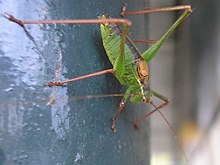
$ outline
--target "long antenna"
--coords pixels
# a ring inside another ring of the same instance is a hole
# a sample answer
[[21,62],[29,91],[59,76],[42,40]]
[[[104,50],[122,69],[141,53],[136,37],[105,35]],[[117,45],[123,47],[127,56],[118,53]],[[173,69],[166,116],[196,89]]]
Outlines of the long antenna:
[[[188,159],[185,152],[183,145],[182,145],[176,132],[173,127],[166,118],[160,110],[157,110],[157,111],[164,120],[166,124],[169,128],[171,133],[172,133],[174,138],[175,138],[175,140],[181,151],[183,155],[183,157],[185,161],[186,164],[188,161]],[[157,108],[157,106],[151,102],[149,103],[155,108]]]

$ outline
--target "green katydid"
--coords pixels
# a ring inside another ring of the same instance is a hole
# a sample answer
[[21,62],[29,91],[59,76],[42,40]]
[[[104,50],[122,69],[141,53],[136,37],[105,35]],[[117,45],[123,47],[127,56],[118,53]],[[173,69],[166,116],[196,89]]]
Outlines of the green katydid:
[[[114,74],[121,84],[128,86],[128,88],[122,99],[114,117],[113,118],[111,129],[116,133],[115,124],[117,118],[124,106],[129,97],[132,102],[140,102],[149,103],[155,108],[145,115],[138,119],[134,121],[134,126],[137,127],[140,122],[156,111],[157,111],[163,116],[159,110],[168,104],[170,100],[164,96],[150,89],[149,84],[149,79],[148,64],[153,58],[163,43],[168,37],[175,29],[192,11],[191,6],[187,5],[179,6],[161,8],[157,8],[148,10],[144,10],[135,12],[126,12],[126,6],[123,6],[121,15],[126,16],[138,14],[142,14],[167,11],[184,10],[184,12],[160,39],[155,42],[151,47],[141,54],[135,46],[131,39],[127,36],[130,25],[131,27],[131,22],[125,19],[107,18],[103,15],[100,19],[57,20],[44,20],[40,21],[28,20],[19,20],[11,15],[7,14],[4,16],[11,21],[16,23],[25,28],[24,24],[100,24],[102,38],[104,47],[109,59],[113,66],[113,68],[79,77],[64,81],[60,82],[49,82],[47,86],[59,86],[71,82],[104,74],[109,73]],[[155,106],[152,101],[152,97],[156,97],[164,102],[160,106]],[[122,24],[124,28],[121,31],[117,24]]]

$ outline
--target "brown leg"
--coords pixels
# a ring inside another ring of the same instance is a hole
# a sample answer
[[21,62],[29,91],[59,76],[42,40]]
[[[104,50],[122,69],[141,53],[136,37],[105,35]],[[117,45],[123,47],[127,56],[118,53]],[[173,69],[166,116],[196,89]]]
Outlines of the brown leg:
[[14,17],[14,16],[7,13],[6,12],[3,16],[10,21],[16,23],[21,26],[24,27],[25,24],[101,24],[112,23],[121,24],[128,28],[131,26],[131,22],[129,20],[117,18],[105,19],[79,19],[61,20],[20,20]]
[[189,5],[184,5],[178,6],[168,7],[158,8],[143,10],[131,12],[127,12],[126,9],[127,11],[127,4],[124,4],[122,8],[121,16],[129,16],[134,15],[145,14],[159,12],[173,11],[182,10],[190,10],[191,12],[191,6]]
[[[121,24],[124,26],[124,29],[121,35],[120,48],[121,52],[120,55],[121,59],[124,55],[124,45],[128,30],[131,25],[131,23],[129,20],[123,19],[109,18],[111,19],[82,19],[64,20],[20,20],[11,15],[7,13],[5,13],[4,17],[8,19],[10,21],[16,23],[25,29],[25,24],[106,24],[110,23]],[[91,74],[68,80],[61,82],[49,82],[47,85],[51,87],[52,86],[57,85],[55,86],[60,86],[66,83],[67,83],[83,79],[108,73],[115,73],[113,69],[108,69],[110,70],[106,70]],[[115,60],[121,62],[120,59],[119,60]],[[117,70],[117,68],[114,69]]]
[[104,74],[110,73],[114,73],[116,72],[112,69],[107,69],[109,70],[105,70],[98,72],[97,72],[90,74],[82,76],[67,80],[59,82],[50,82],[47,84],[49,87],[56,86],[62,86],[64,84],[80,80],[92,77],[97,76]]
[[112,126],[111,127],[114,133],[115,131],[116,133],[115,123],[117,119],[117,117],[118,117],[126,102],[125,99],[121,99],[123,100],[121,101],[119,106],[112,121]]
[[140,43],[156,43],[158,41],[156,40],[132,40],[133,42]]
[[[191,10],[191,6],[189,5],[185,5],[177,6],[169,7],[157,8],[145,10],[136,11],[132,12],[127,12],[127,5],[125,2],[122,7],[121,17],[134,15],[145,14],[159,12],[171,11],[182,10]],[[131,40],[134,42],[149,43],[155,43],[158,41],[156,40]]]
[[140,122],[141,122],[151,115],[152,114],[157,111],[158,111],[164,107],[169,103],[169,100],[166,100],[164,103],[157,107],[154,105],[152,101],[150,103],[155,109],[152,110],[146,114],[137,119],[133,122],[133,124],[136,130],[137,129],[138,129]]

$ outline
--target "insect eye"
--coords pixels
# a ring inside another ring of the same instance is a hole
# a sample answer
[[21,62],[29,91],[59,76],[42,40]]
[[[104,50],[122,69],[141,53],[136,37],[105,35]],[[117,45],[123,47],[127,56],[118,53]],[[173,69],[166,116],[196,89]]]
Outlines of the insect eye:
[[143,98],[142,101],[146,103],[149,103],[150,99],[146,98]]

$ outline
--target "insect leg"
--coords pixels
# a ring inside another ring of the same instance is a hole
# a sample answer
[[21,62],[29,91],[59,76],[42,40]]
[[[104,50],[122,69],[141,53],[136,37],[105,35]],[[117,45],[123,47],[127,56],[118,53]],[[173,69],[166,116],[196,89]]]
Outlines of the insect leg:
[[125,46],[125,42],[129,28],[129,26],[124,26],[124,29],[121,36],[120,46],[120,50],[119,55],[118,55],[116,60],[113,66],[113,68],[116,72],[116,75],[118,78],[123,76],[125,71],[125,65],[126,67],[125,59],[124,50]]
[[61,85],[62,85],[65,83],[66,83],[82,79],[100,75],[103,74],[105,74],[110,72],[114,73],[113,72],[120,77],[124,74],[125,70],[124,48],[126,38],[128,30],[131,25],[131,22],[125,19],[109,18],[111,19],[83,19],[63,20],[20,20],[11,15],[7,13],[5,13],[4,17],[8,19],[10,21],[15,23],[19,25],[25,29],[25,24],[111,24],[109,23],[122,24],[124,27],[124,29],[121,35],[120,46],[120,50],[119,55],[116,60],[114,66],[113,64],[113,69],[99,72],[92,74],[76,78],[69,81],[57,82],[52,82],[48,83],[48,86]]
[[132,12],[128,12],[126,11],[127,9],[127,5],[125,2],[122,7],[121,17],[122,16],[130,16],[135,15],[146,14],[160,12],[174,11],[181,10],[191,10],[191,6],[189,5],[183,5],[177,6],[165,7],[157,8],[142,10]]
[[156,97],[164,102],[165,103],[160,104],[162,105],[156,106],[154,105],[152,101],[148,102],[152,105],[153,105],[154,109],[149,112],[146,114],[137,119],[133,122],[134,127],[137,128],[138,128],[139,125],[141,121],[145,120],[145,119],[155,112],[158,111],[167,105],[170,101],[169,99],[164,96],[163,96],[156,92],[152,90],[151,89],[150,94],[155,97]]
[[142,40],[138,39],[140,40],[132,40],[132,42],[141,43],[156,43],[158,41],[156,40]]
[[118,117],[126,102],[126,101],[129,97],[130,93],[130,89],[128,88],[123,98],[120,103],[118,108],[113,118],[112,123],[111,129],[112,127],[113,132],[116,132],[115,123],[117,119],[117,117]]
[[[152,44],[157,42],[157,40],[151,40],[153,39],[149,40],[137,39],[132,39],[131,38],[132,42],[137,43],[152,43]],[[132,36],[129,32],[127,36],[130,37]]]
[[153,58],[164,42],[169,36],[176,28],[192,11],[190,8],[190,6],[182,6],[185,7],[189,7],[187,8],[186,8],[184,12],[176,21],[168,30],[159,40],[148,49],[141,55],[145,61],[150,62]]
[[191,6],[189,5],[176,6],[170,7],[158,8],[146,10],[131,12],[126,12],[126,6],[127,5],[123,6],[121,15],[123,16],[127,16],[140,14],[144,14],[157,12],[174,11],[180,10],[184,10],[183,14],[181,15],[161,38],[147,50],[142,54],[143,59],[148,62],[152,60],[152,59],[155,55],[163,43],[176,28],[184,19],[185,18],[192,12]]
[[131,22],[129,20],[117,18],[103,19],[75,19],[57,20],[20,20],[16,18],[12,15],[7,13],[6,12],[3,16],[10,21],[15,23],[23,27],[24,27],[25,24],[103,24],[112,23],[121,24],[126,27],[130,27],[131,26]]
[[112,128],[113,132],[116,132],[115,123],[117,119],[117,117],[118,117],[126,102],[126,100],[124,99],[122,99],[116,112],[112,120],[111,130]]
[[55,86],[62,86],[64,84],[80,80],[92,77],[102,75],[102,74],[113,73],[114,75],[115,71],[112,69],[107,69],[109,70],[105,70],[97,72],[82,76],[67,80],[58,82],[50,82],[46,85],[50,87]]

